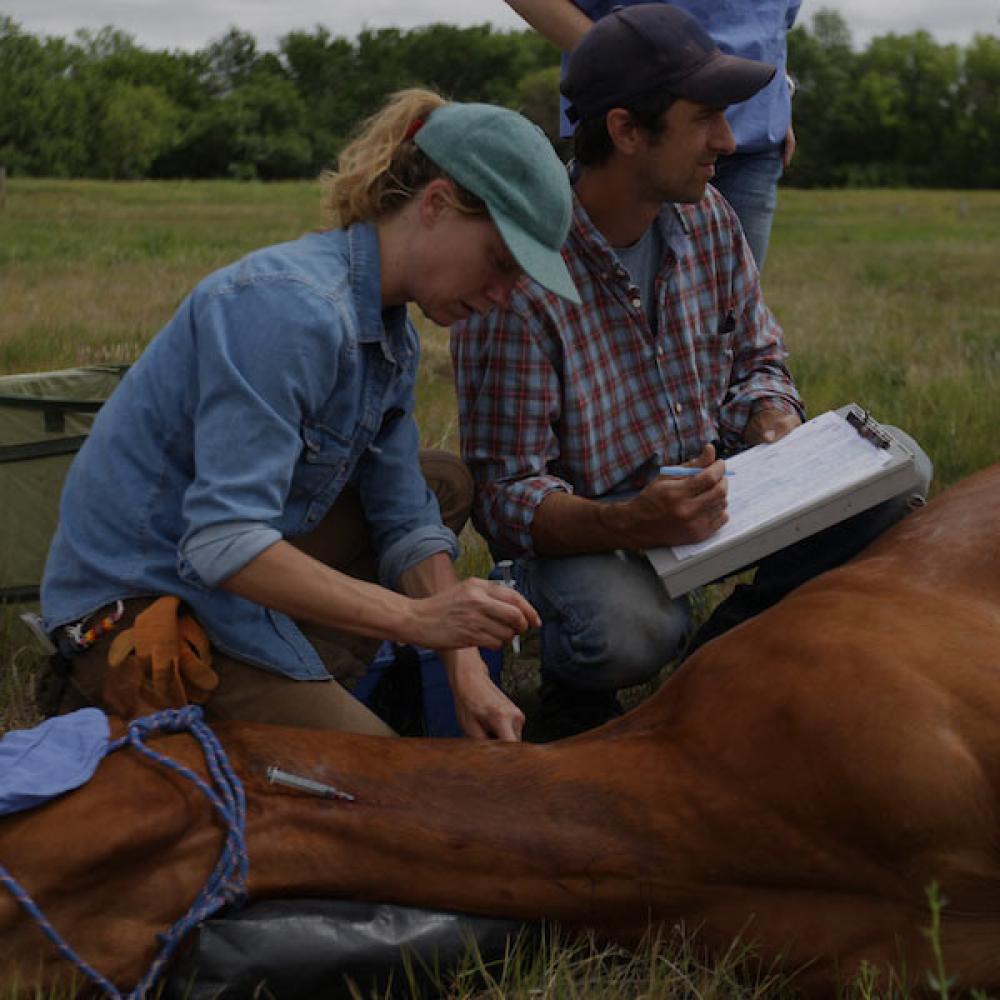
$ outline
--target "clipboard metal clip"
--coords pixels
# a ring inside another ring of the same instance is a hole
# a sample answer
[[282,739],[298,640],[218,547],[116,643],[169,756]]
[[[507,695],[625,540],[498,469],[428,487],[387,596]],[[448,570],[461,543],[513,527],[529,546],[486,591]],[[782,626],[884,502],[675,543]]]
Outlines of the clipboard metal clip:
[[871,416],[867,410],[859,407],[850,409],[846,414],[846,420],[857,432],[860,436],[867,440],[876,447],[882,449],[888,449],[891,444],[891,438]]

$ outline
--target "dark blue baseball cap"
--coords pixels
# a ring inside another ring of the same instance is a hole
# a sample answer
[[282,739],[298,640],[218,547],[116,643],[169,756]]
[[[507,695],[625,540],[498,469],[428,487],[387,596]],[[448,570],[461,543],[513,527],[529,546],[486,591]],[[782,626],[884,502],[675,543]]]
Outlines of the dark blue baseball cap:
[[724,54],[700,24],[683,9],[663,3],[648,3],[616,8],[590,28],[570,54],[560,90],[570,103],[567,114],[571,122],[596,117],[651,93],[662,92],[717,108],[744,101],[767,85],[777,72],[774,65]]

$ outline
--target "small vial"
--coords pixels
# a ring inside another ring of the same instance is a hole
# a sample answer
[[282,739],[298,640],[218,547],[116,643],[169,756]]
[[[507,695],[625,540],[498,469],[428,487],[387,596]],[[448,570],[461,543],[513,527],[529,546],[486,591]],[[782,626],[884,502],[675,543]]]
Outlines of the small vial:
[[[514,589],[516,589],[516,584],[512,576],[513,565],[512,560],[506,559],[498,562],[497,565],[501,572],[501,585]],[[521,651],[520,636],[515,634],[511,642],[513,653],[518,657]]]

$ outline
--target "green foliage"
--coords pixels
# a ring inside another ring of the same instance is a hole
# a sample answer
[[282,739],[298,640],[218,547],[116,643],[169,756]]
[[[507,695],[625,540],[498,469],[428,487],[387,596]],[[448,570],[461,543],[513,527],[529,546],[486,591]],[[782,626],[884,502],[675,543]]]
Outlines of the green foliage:
[[956,127],[957,146],[962,152],[963,161],[955,165],[955,186],[971,186],[975,182],[981,186],[995,188],[1000,187],[1000,102],[996,99],[1000,89],[1000,39],[991,36],[977,35],[965,54],[964,75],[956,98],[962,115]]
[[532,32],[501,33],[485,25],[465,29],[438,23],[406,32],[396,29],[364,30],[354,41],[333,37],[324,29],[288,34],[275,52],[260,52],[252,35],[235,28],[194,54],[143,51],[126,35],[111,28],[77,34],[74,41],[33,38],[9,18],[0,18],[0,162],[11,175],[126,178],[221,177],[270,179],[312,176],[332,162],[358,121],[375,111],[389,93],[410,86],[429,86],[454,99],[516,105],[522,80],[557,62],[557,52]]
[[306,102],[307,126],[313,145],[313,164],[317,169],[334,164],[338,151],[361,116],[361,109],[355,89],[345,86],[345,81],[355,79],[355,47],[348,39],[332,37],[326,29],[318,28],[314,33],[292,32],[281,41],[280,54],[287,75],[299,93],[309,95]]
[[[0,17],[0,162],[11,175],[126,178],[230,177],[271,179],[313,176],[331,164],[357,124],[377,109],[388,94],[405,87],[429,85],[454,100],[495,102],[524,111],[558,144],[558,52],[534,31],[500,32],[485,24],[466,28],[435,23],[406,31],[394,28],[362,30],[355,39],[334,36],[325,28],[288,33],[273,53],[259,50],[253,35],[235,28],[195,53],[142,50],[128,35],[110,28],[76,34],[73,40],[32,37],[7,16]],[[821,9],[789,35],[789,67],[800,85],[793,110],[799,145],[787,182],[799,186],[910,186],[988,188],[1000,186],[1000,39],[980,34],[965,49],[938,43],[924,31],[875,38],[862,53],[855,50],[846,23],[837,12]]]
[[239,180],[293,177],[311,173],[312,150],[307,135],[305,105],[292,84],[284,78],[270,80],[252,78],[231,90],[195,116],[182,146],[171,159],[178,167],[186,162],[196,175],[212,177],[228,176]]
[[990,36],[978,36],[965,52],[956,45],[940,45],[925,31],[874,38],[863,53],[854,51],[846,24],[839,14],[822,9],[812,17],[812,30],[801,24],[789,34],[789,67],[800,85],[792,108],[799,147],[787,179],[799,186],[909,186],[986,188],[996,186],[1000,170],[998,166],[998,107],[995,96],[1000,79],[1000,41]]
[[209,44],[205,52],[206,69],[204,81],[214,96],[223,96],[254,78],[259,58],[255,40],[252,35],[232,28],[221,38]]
[[110,89],[99,127],[101,142],[100,153],[105,175],[111,178],[138,179],[146,176],[151,165],[157,157],[175,144],[179,134],[179,111],[166,94],[158,87],[117,82]]
[[62,40],[47,39],[44,43],[26,34],[8,17],[0,16],[0,105],[5,111],[0,117],[0,156],[11,173],[47,173],[54,176],[66,176],[79,166],[86,139],[82,127],[86,117],[84,93],[69,77],[72,49]]
[[558,66],[549,66],[526,74],[519,82],[516,97],[517,109],[541,127],[552,142],[556,143],[559,139],[559,86],[560,74]]

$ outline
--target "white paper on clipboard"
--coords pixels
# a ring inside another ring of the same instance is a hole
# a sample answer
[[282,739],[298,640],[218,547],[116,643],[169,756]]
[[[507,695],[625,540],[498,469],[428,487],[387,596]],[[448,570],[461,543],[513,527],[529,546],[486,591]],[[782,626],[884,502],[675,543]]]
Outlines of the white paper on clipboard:
[[[895,495],[917,482],[914,454],[854,404],[814,417],[774,444],[757,446],[727,460],[727,469],[735,473],[728,480],[729,522],[710,539],[694,544],[648,550],[647,555],[672,596],[679,596],[691,589],[751,565],[768,554]],[[889,446],[880,448],[847,420],[851,412]]]

